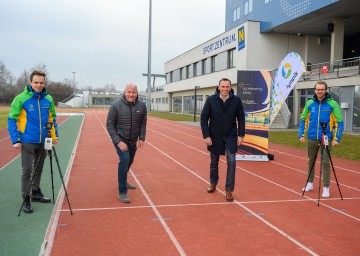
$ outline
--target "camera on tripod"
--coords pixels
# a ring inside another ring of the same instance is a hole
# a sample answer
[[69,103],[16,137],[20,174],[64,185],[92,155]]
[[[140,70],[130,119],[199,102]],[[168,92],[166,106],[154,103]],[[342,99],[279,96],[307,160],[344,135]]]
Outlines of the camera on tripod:
[[322,145],[327,146],[329,145],[328,135],[327,137],[326,133],[327,123],[320,122],[320,125],[322,129]]
[[48,131],[48,137],[45,138],[44,147],[45,150],[52,150],[52,145],[53,147],[52,140],[52,139],[50,135],[50,129],[52,128],[53,124],[53,122],[47,122],[45,126]]

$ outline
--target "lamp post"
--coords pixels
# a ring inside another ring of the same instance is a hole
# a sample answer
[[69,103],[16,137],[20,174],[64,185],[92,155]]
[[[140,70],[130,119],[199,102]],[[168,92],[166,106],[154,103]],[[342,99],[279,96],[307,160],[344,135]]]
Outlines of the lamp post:
[[76,72],[72,72],[73,74],[73,79],[74,93],[74,108],[76,106],[75,102],[76,94],[75,79],[75,76]]
[[194,122],[196,122],[197,105],[197,89],[201,88],[199,87],[201,86],[195,86],[194,101]]
[[151,30],[152,12],[152,0],[149,0],[149,24],[148,47],[148,63],[147,82],[147,90],[146,103],[147,111],[149,112],[151,109]]

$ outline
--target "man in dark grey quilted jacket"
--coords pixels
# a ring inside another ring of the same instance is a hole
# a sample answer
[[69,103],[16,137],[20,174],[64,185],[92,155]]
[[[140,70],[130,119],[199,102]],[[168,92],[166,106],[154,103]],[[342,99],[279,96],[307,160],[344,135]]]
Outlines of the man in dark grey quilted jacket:
[[127,182],[127,174],[130,167],[134,160],[137,147],[142,148],[145,142],[147,115],[147,110],[144,102],[138,99],[138,93],[137,86],[132,83],[126,84],[126,86],[123,96],[112,104],[109,110],[106,124],[108,132],[119,156],[118,173],[118,180],[119,200],[124,203],[130,203],[130,199],[127,195],[127,189],[136,189],[136,187]]

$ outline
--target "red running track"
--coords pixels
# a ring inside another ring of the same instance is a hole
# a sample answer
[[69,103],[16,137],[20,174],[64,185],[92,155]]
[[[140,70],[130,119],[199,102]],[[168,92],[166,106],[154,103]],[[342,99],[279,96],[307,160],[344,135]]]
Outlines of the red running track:
[[[55,255],[246,255],[360,255],[360,163],[333,158],[334,163],[344,200],[340,200],[338,190],[332,174],[331,199],[322,199],[317,207],[317,191],[307,192],[302,196],[301,190],[307,178],[306,168],[307,160],[305,151],[278,145],[270,144],[270,152],[275,155],[275,160],[270,162],[237,162],[236,187],[233,194],[236,200],[232,203],[225,202],[224,189],[226,162],[221,157],[219,189],[213,194],[206,193],[209,176],[209,156],[199,127],[148,117],[147,141],[143,149],[139,149],[129,175],[129,181],[137,186],[137,190],[129,191],[129,196],[133,201],[129,204],[124,204],[118,201],[117,190],[117,155],[106,131],[105,124],[107,114],[106,110],[87,110],[67,187],[74,215],[70,215],[66,204],[59,208],[49,232],[46,254]],[[315,187],[319,184],[316,177]]]

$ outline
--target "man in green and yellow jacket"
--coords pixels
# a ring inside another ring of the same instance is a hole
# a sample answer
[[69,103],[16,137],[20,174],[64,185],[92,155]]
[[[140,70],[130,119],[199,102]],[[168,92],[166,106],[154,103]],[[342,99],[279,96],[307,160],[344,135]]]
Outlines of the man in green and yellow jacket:
[[[16,96],[12,102],[10,112],[8,118],[8,129],[12,143],[14,148],[21,150],[22,165],[21,186],[21,192],[25,203],[23,209],[24,213],[32,213],[33,211],[28,192],[30,185],[32,189],[31,200],[46,203],[51,202],[51,199],[44,197],[41,191],[40,186],[41,175],[46,155],[44,144],[45,139],[49,134],[52,139],[52,143],[56,144],[58,139],[55,106],[53,99],[47,92],[45,88],[45,73],[38,71],[33,71],[30,76],[30,81],[22,93]],[[52,128],[47,127],[50,123]],[[32,185],[30,183],[32,179]]]
[[[330,153],[331,146],[337,146],[341,139],[344,126],[341,111],[337,102],[331,98],[330,94],[327,91],[327,85],[325,81],[319,80],[314,87],[315,93],[312,99],[307,101],[302,114],[300,124],[299,133],[298,137],[300,142],[304,143],[305,130],[307,130],[308,144],[308,155],[309,159],[308,164],[308,174],[309,179],[306,185],[303,189],[303,191],[309,191],[313,190],[314,171],[315,171],[314,164],[316,160],[319,147],[322,140],[323,133],[325,133],[328,138],[329,142],[328,148]],[[330,197],[329,184],[330,186],[330,170],[329,155],[324,151],[320,151],[324,154],[322,156],[323,178],[323,190],[322,197]]]

